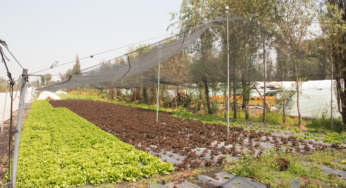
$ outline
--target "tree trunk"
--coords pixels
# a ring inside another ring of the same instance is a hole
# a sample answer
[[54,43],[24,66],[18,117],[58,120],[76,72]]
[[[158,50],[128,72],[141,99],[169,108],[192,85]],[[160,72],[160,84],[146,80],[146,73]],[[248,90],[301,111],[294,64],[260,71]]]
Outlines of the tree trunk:
[[136,100],[137,98],[136,93],[136,89],[134,89],[134,101],[136,105]]
[[[246,66],[245,67],[245,72],[242,76],[242,81],[243,93],[242,97],[243,96],[242,106],[242,110],[245,110],[245,119],[249,119],[248,105],[249,101],[249,90],[247,86],[246,79]],[[246,64],[246,60],[245,63]]]
[[299,121],[298,119],[298,125],[300,129],[301,127],[301,120],[302,122],[301,116],[299,104],[299,82],[298,69],[297,64],[295,61],[296,76],[296,82],[297,98],[297,105],[298,117]]
[[175,108],[177,111],[177,100],[179,89],[179,87],[176,87],[176,91],[175,104]]
[[209,90],[208,85],[206,77],[204,80],[203,78],[203,82],[205,87],[205,91],[207,104],[208,114],[212,114],[212,113],[210,105],[209,94]]
[[236,119],[237,119],[237,110],[236,95],[236,82],[235,77],[236,79],[235,72],[236,72],[235,67],[236,66],[235,63],[234,56],[233,58],[233,63],[234,61],[233,67],[234,65],[233,70],[233,104],[234,114],[233,118]]
[[283,114],[283,124],[285,124],[285,100],[283,98],[283,110],[282,108]]
[[198,101],[197,108],[197,112],[201,110],[201,107],[202,95],[201,87],[199,85],[199,96],[200,100]]
[[242,86],[243,90],[242,93],[243,100],[242,101],[242,112],[245,108],[246,106],[245,102],[246,104],[246,86],[245,79],[245,75],[246,74],[242,73],[242,79],[241,77],[242,82]]

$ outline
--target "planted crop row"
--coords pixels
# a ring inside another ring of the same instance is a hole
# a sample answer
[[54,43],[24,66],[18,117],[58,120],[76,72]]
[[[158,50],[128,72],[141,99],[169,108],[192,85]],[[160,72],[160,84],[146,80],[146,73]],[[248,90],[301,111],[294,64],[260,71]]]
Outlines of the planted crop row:
[[172,163],[165,163],[148,153],[135,149],[135,147],[122,141],[89,122],[76,114],[65,108],[53,108],[47,101],[35,101],[22,133],[18,168],[17,183],[18,187],[27,187],[31,186],[40,187],[46,186],[51,187],[55,186],[59,187],[63,187],[71,185],[96,184],[107,182],[119,182],[125,180],[134,180],[159,174],[166,174],[174,170]]
[[227,139],[227,127],[214,124],[204,123],[190,119],[183,119],[171,116],[169,113],[160,113],[158,123],[156,120],[156,112],[140,108],[135,108],[122,105],[116,105],[108,103],[91,101],[68,100],[66,101],[50,101],[54,107],[64,107],[68,108],[106,131],[109,131],[123,141],[133,145],[138,149],[145,151],[151,151],[164,155],[168,155],[168,160],[172,160],[173,155],[167,153],[174,153],[184,157],[183,161],[177,158],[175,164],[178,170],[186,169],[189,167],[197,167],[203,165],[207,166],[213,162],[217,162],[222,163],[224,157],[219,155],[244,156],[248,149],[255,156],[261,155],[269,143],[272,147],[278,150],[283,149],[288,152],[296,152],[306,154],[321,150],[325,150],[329,147],[333,147],[338,149],[343,148],[337,144],[327,145],[310,141],[300,140],[293,136],[277,136],[273,135],[269,132],[257,131],[234,126],[230,127],[230,137]]

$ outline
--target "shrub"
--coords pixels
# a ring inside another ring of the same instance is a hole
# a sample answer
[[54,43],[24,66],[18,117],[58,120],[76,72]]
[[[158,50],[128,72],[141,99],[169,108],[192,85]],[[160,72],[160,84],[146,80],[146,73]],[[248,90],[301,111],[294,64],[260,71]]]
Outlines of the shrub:
[[[332,130],[331,129],[331,118],[327,118],[325,114],[323,114],[321,118],[315,118],[308,124],[307,125],[308,128],[312,128],[317,130],[322,129]],[[336,125],[341,125],[343,124],[341,118],[333,118],[334,130],[338,132],[341,132],[342,130],[342,126],[338,126]]]

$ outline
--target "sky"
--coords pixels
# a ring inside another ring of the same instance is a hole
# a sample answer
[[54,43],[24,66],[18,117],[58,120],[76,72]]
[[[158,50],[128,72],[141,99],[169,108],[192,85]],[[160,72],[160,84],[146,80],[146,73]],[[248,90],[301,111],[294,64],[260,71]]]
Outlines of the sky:
[[[0,29],[0,39],[6,42],[11,52],[22,65],[25,68],[31,73],[48,68],[56,61],[60,64],[75,60],[77,54],[81,58],[109,50],[157,37],[159,37],[155,39],[144,42],[146,43],[152,43],[163,39],[173,32],[178,32],[174,30],[165,31],[171,22],[169,12],[179,12],[182,0],[88,0],[61,0],[57,1],[37,0],[31,1],[19,0],[0,0],[1,7],[0,16],[1,20]],[[108,60],[126,53],[127,48],[118,50],[81,61],[81,67],[82,69],[99,63],[104,60]],[[3,49],[6,56],[11,60],[7,62],[10,71],[16,80],[22,72],[21,68],[11,56],[6,49]],[[59,80],[58,73],[65,73],[67,69],[72,68],[74,63],[49,70],[36,74],[42,74],[51,73],[53,76],[53,80]],[[0,77],[7,78],[7,74],[4,64],[0,62]],[[29,82],[38,78],[36,77],[30,77]]]

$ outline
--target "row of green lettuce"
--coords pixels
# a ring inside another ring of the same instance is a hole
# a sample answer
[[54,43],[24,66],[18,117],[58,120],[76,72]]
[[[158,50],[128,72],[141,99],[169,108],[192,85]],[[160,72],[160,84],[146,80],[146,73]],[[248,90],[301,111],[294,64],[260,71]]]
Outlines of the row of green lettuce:
[[97,184],[107,182],[116,183],[124,180],[133,181],[145,177],[150,177],[159,174],[167,174],[174,170],[173,164],[162,162],[160,158],[154,157],[149,153],[138,150],[133,146],[123,142],[111,134],[104,131],[66,108],[54,108],[46,101],[35,101],[33,104],[22,134],[19,159],[17,182],[17,187],[66,187],[72,185]]

